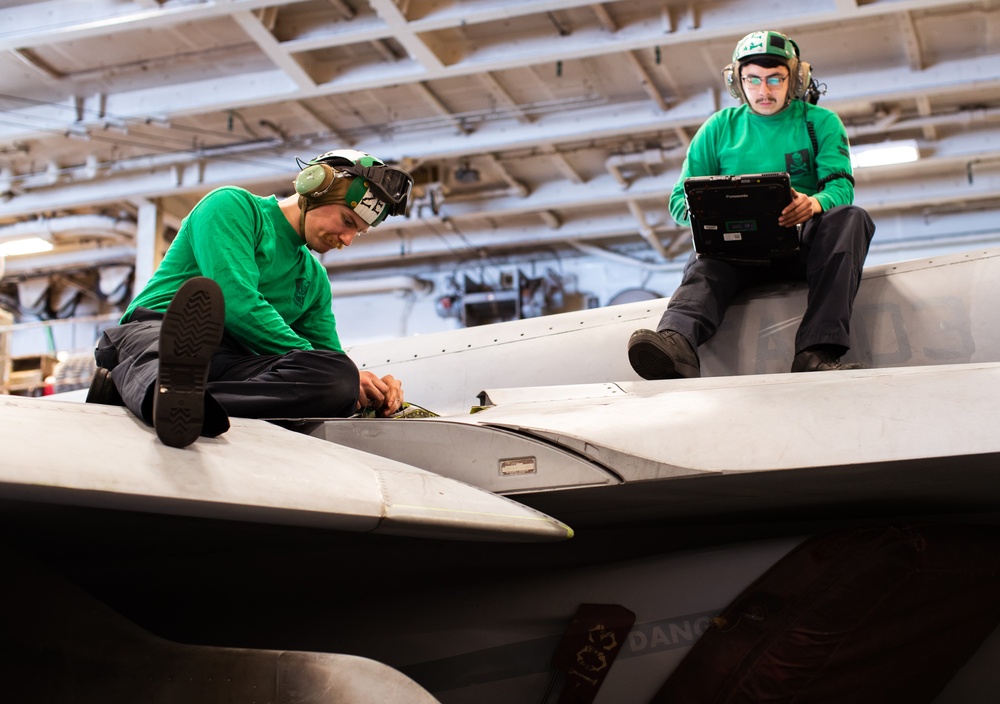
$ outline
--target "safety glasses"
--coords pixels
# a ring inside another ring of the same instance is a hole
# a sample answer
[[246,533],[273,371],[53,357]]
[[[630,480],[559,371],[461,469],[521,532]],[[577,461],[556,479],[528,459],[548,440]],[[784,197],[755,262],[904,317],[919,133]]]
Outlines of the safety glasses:
[[408,198],[413,184],[413,180],[409,173],[396,167],[375,165],[366,167],[358,164],[344,165],[338,164],[335,168],[340,171],[366,179],[371,187],[381,199],[385,201],[390,215],[400,215],[405,213]]

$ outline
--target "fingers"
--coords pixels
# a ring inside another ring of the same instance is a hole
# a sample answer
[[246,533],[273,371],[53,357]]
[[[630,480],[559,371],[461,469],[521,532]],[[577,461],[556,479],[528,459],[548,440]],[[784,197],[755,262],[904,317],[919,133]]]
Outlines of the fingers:
[[404,396],[401,383],[391,375],[387,375],[380,380],[384,386],[385,390],[380,408],[383,415],[389,415],[398,411],[402,408]]
[[805,222],[815,214],[815,209],[813,205],[813,198],[792,190],[793,199],[789,204],[782,212],[779,218],[779,224],[786,227],[794,226]]
[[403,402],[402,384],[391,375],[380,378],[370,371],[364,371],[360,373],[359,408],[368,408],[377,409],[384,417],[401,409]]
[[385,390],[379,386],[384,386],[380,380],[371,371],[360,371],[359,400],[359,408],[377,408],[381,407],[383,401]]

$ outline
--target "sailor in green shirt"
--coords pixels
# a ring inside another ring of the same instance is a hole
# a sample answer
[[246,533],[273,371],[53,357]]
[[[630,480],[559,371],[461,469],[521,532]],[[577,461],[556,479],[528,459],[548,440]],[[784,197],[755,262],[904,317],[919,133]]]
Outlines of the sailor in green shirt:
[[850,317],[875,226],[866,211],[853,205],[854,187],[846,129],[838,116],[807,98],[812,81],[809,65],[799,59],[798,46],[783,33],[758,30],[741,39],[723,73],[729,92],[743,104],[718,111],[704,123],[692,140],[680,176],[670,198],[670,213],[679,224],[689,224],[683,187],[687,177],[776,172],[789,172],[793,198],[778,220],[782,226],[801,226],[801,246],[791,257],[749,262],[693,254],[656,330],[636,330],[629,339],[628,354],[632,368],[645,380],[701,376],[697,348],[716,333],[732,297],[747,286],[780,279],[804,279],[808,285],[807,307],[797,331],[791,372],[820,371],[848,368],[839,360],[850,348]]
[[360,371],[344,352],[338,335],[328,274],[313,252],[321,253],[346,246],[390,215],[403,214],[412,183],[410,175],[370,155],[354,150],[335,150],[304,164],[294,184],[296,193],[285,198],[257,196],[239,187],[221,187],[207,194],[189,213],[152,278],[130,303],[118,326],[104,332],[95,352],[99,368],[87,401],[122,403],[153,427],[164,444],[183,448],[202,434],[213,437],[229,429],[228,415],[257,418],[346,417],[365,407],[386,415],[402,408],[403,394],[399,380]]

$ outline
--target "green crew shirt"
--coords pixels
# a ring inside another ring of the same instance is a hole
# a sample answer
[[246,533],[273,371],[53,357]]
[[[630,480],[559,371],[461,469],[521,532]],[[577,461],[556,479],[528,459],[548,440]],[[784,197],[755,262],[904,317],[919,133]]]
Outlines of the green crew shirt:
[[217,281],[224,295],[226,307],[225,330],[257,354],[281,354],[294,350],[325,349],[343,352],[336,328],[329,279],[326,271],[282,213],[275,196],[260,197],[238,187],[221,187],[207,194],[185,218],[177,235],[151,279],[130,304],[121,320],[126,323],[135,308],[139,306],[164,313],[174,295],[184,282],[195,276],[204,276]]
[[774,115],[758,115],[746,104],[721,110],[713,114],[699,129],[692,140],[678,180],[670,196],[670,210],[675,221],[684,226],[689,224],[683,188],[683,180],[692,176],[736,175],[752,173],[789,172],[792,189],[816,198],[825,212],[834,207],[854,203],[854,189],[847,134],[840,117],[831,110],[796,99],[784,110]]

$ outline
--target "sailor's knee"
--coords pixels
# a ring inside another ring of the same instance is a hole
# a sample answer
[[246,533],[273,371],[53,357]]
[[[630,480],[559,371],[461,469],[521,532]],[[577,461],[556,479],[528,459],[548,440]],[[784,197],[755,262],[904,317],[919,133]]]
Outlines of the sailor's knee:
[[352,414],[355,410],[360,388],[360,373],[353,361],[345,354],[328,350],[304,350],[290,353],[286,363],[296,366],[298,379],[301,385],[299,392],[304,414],[316,417],[340,417]]
[[873,235],[876,228],[872,219],[867,210],[855,205],[843,205],[832,209],[824,215],[824,221],[834,221],[833,223],[838,230],[847,234],[863,237],[869,241]]

